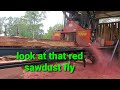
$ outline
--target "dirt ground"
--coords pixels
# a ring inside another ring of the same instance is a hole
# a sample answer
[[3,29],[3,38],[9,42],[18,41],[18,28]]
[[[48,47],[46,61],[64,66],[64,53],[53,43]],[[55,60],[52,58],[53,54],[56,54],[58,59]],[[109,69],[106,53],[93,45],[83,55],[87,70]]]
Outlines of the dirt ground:
[[[102,51],[97,49],[97,47],[93,46],[91,47],[94,52],[94,54],[97,58],[97,60],[96,64],[92,65],[94,64],[89,64],[89,62],[85,68],[84,69],[83,64],[79,63],[75,63],[76,68],[75,69],[74,73],[72,74],[71,74],[68,72],[33,72],[35,73],[31,72],[27,72],[23,71],[24,75],[24,78],[27,79],[120,79],[120,67],[117,62],[119,60],[113,59],[113,62],[110,62],[111,54],[110,56],[109,52],[102,52]],[[108,63],[112,63],[112,64],[108,66]]]
[[89,64],[84,68],[82,64],[80,63],[76,63],[76,67],[74,73],[70,74],[69,72],[63,72],[65,71],[59,72],[33,72],[35,73],[31,72],[27,72],[23,71],[24,73],[24,78],[27,79],[120,79],[120,70],[116,69],[112,70],[114,69],[107,67],[109,68],[103,67],[105,66],[101,66],[91,65]]
[[23,77],[23,71],[21,67],[16,67],[18,68],[14,68],[4,69],[0,69],[0,79],[22,79]]
[[[75,69],[74,73],[70,74],[70,72],[63,72],[65,71],[59,72],[25,72],[22,68],[18,67],[18,68],[1,69],[0,72],[0,79],[120,79],[120,67],[116,62],[112,62],[112,65],[110,66],[108,66],[108,63],[110,60],[111,55],[108,55],[108,53],[104,53],[100,51],[95,48],[93,48],[94,51],[96,56],[98,57],[97,63],[93,65],[94,64],[87,63],[86,67],[83,67],[83,63],[78,62],[73,64],[76,66]],[[113,61],[119,61],[114,59]],[[61,64],[63,64],[62,62]]]
[[120,69],[118,68],[112,67],[114,68],[110,67],[110,69],[108,66],[108,68],[104,66],[101,65],[97,66],[99,65],[95,65],[87,64],[87,65],[84,69],[83,64],[78,62],[78,63],[75,64],[76,68],[75,66],[75,70],[74,73],[70,74],[70,72],[63,72],[65,71],[59,72],[26,72],[20,67],[15,68],[3,69],[0,70],[0,79],[120,79]]

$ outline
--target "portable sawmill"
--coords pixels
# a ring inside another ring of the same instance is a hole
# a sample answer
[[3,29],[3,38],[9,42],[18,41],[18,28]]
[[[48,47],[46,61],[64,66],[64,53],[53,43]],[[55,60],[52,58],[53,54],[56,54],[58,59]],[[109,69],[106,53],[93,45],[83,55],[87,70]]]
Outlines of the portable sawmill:
[[[51,52],[60,53],[66,52],[67,53],[78,53],[82,50],[84,50],[84,58],[83,63],[85,68],[86,62],[85,60],[88,59],[92,61],[92,63],[94,63],[96,62],[96,58],[94,53],[90,47],[91,43],[95,41],[96,38],[95,33],[96,27],[95,16],[95,12],[93,11],[81,11],[83,12],[75,11],[63,11],[64,17],[64,28],[53,33],[52,40],[42,39],[23,38],[21,37],[13,37],[1,36],[0,39],[0,56],[11,55],[16,55],[16,52],[19,52],[25,54],[29,54],[27,53],[32,52],[35,54],[45,53],[47,54]],[[53,61],[49,60],[48,56],[46,61],[41,61],[35,60],[37,61],[24,61],[9,63],[0,64],[0,68],[2,69],[5,68],[20,67],[25,65],[38,64],[47,63],[58,62],[60,62],[55,60]],[[69,15],[66,14],[69,13]]]

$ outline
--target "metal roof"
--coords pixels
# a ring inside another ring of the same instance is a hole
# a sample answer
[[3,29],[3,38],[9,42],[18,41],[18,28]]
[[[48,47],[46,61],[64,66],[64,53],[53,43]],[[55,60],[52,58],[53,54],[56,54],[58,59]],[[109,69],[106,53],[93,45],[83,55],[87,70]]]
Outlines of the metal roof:
[[96,11],[96,17],[97,19],[104,18],[116,17],[120,17],[120,11]]
[[[96,19],[106,18],[113,17],[120,17],[120,11],[95,11],[96,13],[95,17],[96,15]],[[80,11],[66,11],[66,12],[74,14],[74,13],[78,13]]]

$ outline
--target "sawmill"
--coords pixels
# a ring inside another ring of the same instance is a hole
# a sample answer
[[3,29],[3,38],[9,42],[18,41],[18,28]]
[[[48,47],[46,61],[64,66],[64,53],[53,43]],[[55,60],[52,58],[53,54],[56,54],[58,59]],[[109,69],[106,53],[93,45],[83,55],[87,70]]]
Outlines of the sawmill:
[[[85,52],[85,58],[89,58],[92,62],[94,65],[96,61],[97,63],[97,59],[90,47],[94,44],[97,44],[99,49],[106,50],[110,50],[111,54],[111,60],[117,53],[117,55],[120,61],[120,46],[119,42],[120,36],[120,22],[100,23],[99,22],[100,19],[104,18],[119,17],[120,15],[120,11],[63,11],[64,19],[64,26],[63,30],[60,30],[53,33],[53,35],[52,40],[43,39],[39,39],[27,38],[16,36],[18,37],[12,36],[0,36],[0,56],[12,55],[16,55],[16,52],[19,52],[25,54],[29,54],[27,53],[32,52],[35,54],[45,53],[47,54],[51,52],[62,53],[64,52],[69,53],[77,53],[82,50],[86,51]],[[10,63],[6,63],[0,64],[0,69],[7,68],[20,67],[25,65],[27,64],[31,65],[32,64],[41,64],[46,62],[51,63],[54,61],[50,61],[47,57],[47,61],[34,61],[30,62],[26,61]],[[83,59],[84,66],[85,68],[86,63],[85,59],[84,61]],[[7,35],[6,33],[5,31],[5,35]],[[18,35],[18,34],[19,33],[15,34]]]

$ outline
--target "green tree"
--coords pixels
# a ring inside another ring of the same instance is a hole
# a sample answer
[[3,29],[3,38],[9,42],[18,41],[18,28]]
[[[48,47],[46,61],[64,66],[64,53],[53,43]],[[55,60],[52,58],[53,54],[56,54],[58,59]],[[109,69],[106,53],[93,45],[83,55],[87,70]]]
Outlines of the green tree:
[[24,18],[27,22],[27,23],[29,26],[29,31],[32,35],[32,38],[40,38],[38,36],[42,35],[42,33],[44,33],[42,29],[41,29],[43,26],[42,22],[40,21],[45,20],[46,16],[45,18],[45,12],[44,11],[38,12],[40,11],[26,11]]
[[53,33],[58,30],[62,30],[64,26],[65,25],[59,24],[57,24],[52,27],[48,27],[50,28],[46,31],[48,32],[44,34],[43,37],[45,39],[52,39]]
[[8,18],[7,19],[7,24],[6,22],[7,28],[7,32],[9,36],[13,35],[17,35],[18,26],[19,20],[19,18],[17,17],[10,17]]
[[25,15],[21,17],[12,17],[4,18],[0,18],[0,32],[4,31],[2,27],[4,27],[4,29],[8,32],[6,33],[10,36],[14,35],[18,35],[19,33],[19,36],[31,38],[42,38],[42,34],[44,33],[44,30],[41,29],[43,26],[42,22],[40,22],[46,18],[45,16],[45,12],[43,11],[40,12],[36,11],[26,11]]
[[3,28],[5,23],[6,17],[0,17],[0,33],[1,35],[4,31]]
[[42,38],[42,34],[44,33],[44,30],[41,29],[43,26],[42,22],[40,22],[46,18],[45,16],[45,12],[43,11],[40,12],[36,11],[26,11],[25,15],[21,17],[17,18],[19,17],[10,17],[6,19],[6,23],[4,25],[6,29],[9,36],[16,35],[20,34],[18,35],[21,36],[31,38]]

